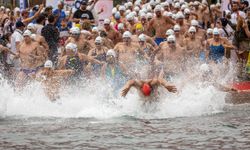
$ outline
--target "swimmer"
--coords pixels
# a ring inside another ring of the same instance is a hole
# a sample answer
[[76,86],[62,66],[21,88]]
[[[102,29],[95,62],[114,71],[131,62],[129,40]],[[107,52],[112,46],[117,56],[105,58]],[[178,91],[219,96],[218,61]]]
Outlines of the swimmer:
[[47,60],[44,65],[44,68],[39,71],[36,75],[35,78],[37,81],[41,81],[42,85],[43,85],[46,96],[52,101],[56,101],[59,97],[59,92],[63,82],[64,84],[66,79],[67,80],[70,76],[74,74],[74,71],[72,70],[55,70],[53,69],[53,65],[52,61],[48,60]]
[[90,56],[84,55],[86,54],[78,53],[78,49],[76,44],[72,43],[70,43],[66,45],[66,55],[59,59],[59,64],[58,68],[61,69],[68,69],[73,70],[75,71],[75,75],[76,77],[80,77],[84,73],[82,72],[89,73],[89,71],[86,67],[86,64],[83,63],[88,63],[90,62],[94,64],[97,64],[102,65],[103,63],[97,60]]
[[20,71],[17,76],[16,82],[16,86],[19,87],[23,86],[24,84],[27,80],[30,75],[35,74],[43,65],[46,59],[46,53],[40,45],[36,42],[32,40],[31,35],[32,35],[31,31],[27,30],[23,33],[24,39],[24,40],[20,45],[20,47],[18,51],[17,52],[17,57],[20,57],[21,63],[21,67]]
[[176,23],[169,18],[170,17],[164,16],[163,17],[161,10],[161,6],[159,5],[157,5],[154,10],[156,15],[157,16],[153,18],[149,23],[148,29],[151,30],[149,29],[154,29],[155,31],[155,41],[157,44],[158,45],[162,42],[164,41],[165,37],[165,33],[168,29],[172,28],[175,24]]
[[83,35],[81,35],[81,32],[79,28],[78,27],[74,27],[70,29],[70,33],[71,37],[69,37],[67,41],[65,43],[66,46],[68,43],[74,43],[76,44],[78,48],[78,52],[83,54],[87,55],[90,49],[92,48],[91,45],[88,40],[85,39]]
[[163,86],[166,90],[170,92],[175,93],[177,92],[177,90],[175,86],[168,83],[167,82],[166,80],[162,79],[149,79],[147,80],[131,80],[126,83],[121,93],[121,96],[126,97],[127,93],[129,92],[132,87],[134,87],[137,89],[138,93],[142,99],[146,102],[156,101],[158,96],[158,88],[159,86]]

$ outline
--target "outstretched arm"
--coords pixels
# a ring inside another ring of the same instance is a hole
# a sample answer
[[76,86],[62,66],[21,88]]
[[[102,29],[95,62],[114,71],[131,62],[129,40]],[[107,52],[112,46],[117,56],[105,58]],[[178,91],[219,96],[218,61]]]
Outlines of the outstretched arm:
[[122,89],[123,89],[121,93],[122,98],[123,97],[126,97],[127,94],[131,88],[131,87],[135,87],[139,86],[139,83],[135,80],[129,80]]
[[158,79],[158,83],[168,90],[169,92],[176,93],[177,91],[177,89],[175,85],[170,85],[172,84],[167,83],[167,81],[163,79]]

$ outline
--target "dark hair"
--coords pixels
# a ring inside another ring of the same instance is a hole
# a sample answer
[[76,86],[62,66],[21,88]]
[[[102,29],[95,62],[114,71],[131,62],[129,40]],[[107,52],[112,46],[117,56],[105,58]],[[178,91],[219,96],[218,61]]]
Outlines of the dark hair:
[[36,21],[38,24],[42,23],[42,20],[43,22],[46,18],[44,14],[40,14],[37,19]]
[[55,16],[54,15],[50,15],[48,18],[48,22],[51,23],[53,23],[55,20]]

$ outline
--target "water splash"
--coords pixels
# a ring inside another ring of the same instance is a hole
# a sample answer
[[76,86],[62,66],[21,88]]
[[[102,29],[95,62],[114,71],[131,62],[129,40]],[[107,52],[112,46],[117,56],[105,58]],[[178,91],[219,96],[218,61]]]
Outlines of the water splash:
[[[61,92],[61,97],[58,101],[53,103],[48,100],[43,91],[42,86],[38,83],[33,83],[29,85],[20,93],[14,92],[14,89],[8,85],[6,81],[2,79],[0,81],[1,86],[0,89],[0,116],[12,116],[35,117],[44,117],[89,118],[108,118],[126,116],[132,116],[138,118],[164,118],[188,116],[195,116],[211,114],[223,111],[225,103],[224,99],[226,94],[217,90],[217,89],[210,85],[206,86],[201,86],[200,82],[195,83],[192,81],[188,82],[184,87],[181,82],[186,78],[186,74],[173,81],[181,91],[177,94],[166,93],[164,89],[160,89],[161,93],[161,101],[156,103],[143,105],[143,103],[140,99],[135,89],[134,89],[128,94],[126,99],[119,97],[112,97],[112,90],[106,86],[106,84],[98,80],[85,83],[86,81],[79,87],[64,88]],[[228,69],[226,75],[228,81],[230,72],[233,72],[232,69]],[[225,79],[225,73],[224,78],[220,76],[217,80]],[[199,71],[197,71],[199,75]]]

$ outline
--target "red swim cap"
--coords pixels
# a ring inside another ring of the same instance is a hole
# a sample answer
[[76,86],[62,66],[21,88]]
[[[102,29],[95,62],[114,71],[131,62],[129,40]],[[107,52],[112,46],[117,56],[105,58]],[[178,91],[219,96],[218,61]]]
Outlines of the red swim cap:
[[149,84],[145,83],[144,83],[141,89],[142,93],[143,91],[144,96],[150,96],[151,92],[151,88]]

